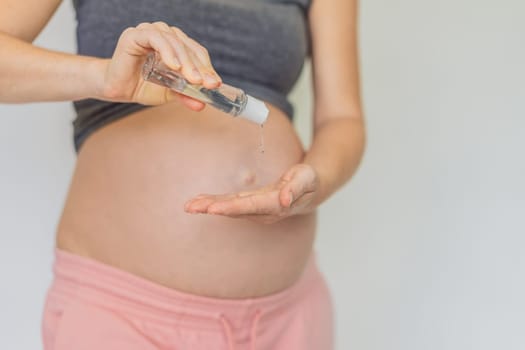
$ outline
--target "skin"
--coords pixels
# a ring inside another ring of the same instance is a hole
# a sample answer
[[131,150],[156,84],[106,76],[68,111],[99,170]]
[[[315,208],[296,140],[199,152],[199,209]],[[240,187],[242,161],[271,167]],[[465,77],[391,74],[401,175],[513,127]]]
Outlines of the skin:
[[215,71],[206,49],[179,29],[160,22],[141,24],[122,33],[111,59],[85,57],[48,50],[30,45],[59,5],[59,0],[0,0],[0,46],[6,48],[0,58],[0,101],[11,103],[76,100],[89,97],[111,101],[144,103],[153,106],[101,127],[89,137],[81,148],[57,230],[57,247],[112,265],[171,288],[202,295],[227,298],[241,298],[268,295],[290,286],[299,276],[311,252],[316,233],[316,208],[349,180],[356,170],[363,154],[365,135],[360,103],[356,33],[357,3],[353,0],[313,0],[309,14],[313,49],[312,60],[314,91],[314,135],[311,147],[305,151],[289,121],[281,110],[268,103],[270,114],[264,129],[266,149],[264,156],[258,153],[259,128],[249,122],[231,118],[195,100],[142,80],[140,72],[146,54],[154,50],[159,52],[163,61],[174,70],[178,70],[191,82],[213,88],[221,84],[221,78]]

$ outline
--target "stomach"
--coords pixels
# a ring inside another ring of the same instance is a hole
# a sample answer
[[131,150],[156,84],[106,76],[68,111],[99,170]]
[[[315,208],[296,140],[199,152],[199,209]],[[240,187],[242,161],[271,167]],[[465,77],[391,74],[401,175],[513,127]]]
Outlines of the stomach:
[[58,224],[56,244],[58,248],[108,264],[173,289],[204,296],[224,298],[242,298],[269,295],[291,286],[299,277],[311,253],[315,235],[316,213],[290,217],[273,224],[262,224],[247,220],[202,214],[189,214],[184,211],[184,202],[201,193],[219,194],[250,190],[275,182],[292,165],[302,161],[304,149],[289,120],[281,110],[267,103],[270,113],[264,128],[264,154],[260,150],[261,128],[257,125],[225,114],[207,106],[200,112],[192,111],[177,102],[141,110],[102,127],[88,137],[80,150],[61,217]]

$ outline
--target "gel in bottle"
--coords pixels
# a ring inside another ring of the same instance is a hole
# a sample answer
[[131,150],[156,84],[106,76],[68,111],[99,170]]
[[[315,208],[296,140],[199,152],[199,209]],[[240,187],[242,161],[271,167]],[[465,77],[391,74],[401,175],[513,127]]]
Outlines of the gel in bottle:
[[158,53],[153,52],[148,55],[142,71],[143,77],[145,81],[152,82],[171,89],[185,95],[201,101],[235,117],[239,116],[261,125],[266,121],[269,112],[265,104],[261,101],[247,94],[241,89],[222,83],[219,87],[212,89],[207,89],[201,85],[189,83],[180,73],[170,69],[162,62]]

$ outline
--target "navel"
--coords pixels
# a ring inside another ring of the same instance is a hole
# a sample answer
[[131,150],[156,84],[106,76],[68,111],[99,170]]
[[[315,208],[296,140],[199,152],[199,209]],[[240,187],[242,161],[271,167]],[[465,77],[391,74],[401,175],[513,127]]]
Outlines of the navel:
[[242,179],[241,180],[244,186],[245,185],[253,185],[255,184],[257,180],[257,176],[255,172],[251,170],[245,170],[242,175]]

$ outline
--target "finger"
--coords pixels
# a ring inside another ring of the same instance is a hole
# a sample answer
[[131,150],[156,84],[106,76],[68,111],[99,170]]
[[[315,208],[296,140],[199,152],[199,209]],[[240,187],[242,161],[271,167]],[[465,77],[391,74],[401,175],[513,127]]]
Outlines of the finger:
[[241,219],[253,221],[258,223],[271,224],[283,219],[286,216],[281,216],[262,214],[257,214],[237,215],[233,215],[215,214],[218,215],[235,219]]
[[186,35],[183,31],[176,27],[171,27],[171,31],[165,34],[168,38],[176,47],[177,56],[182,64],[182,71],[183,75],[187,78],[189,82],[194,84],[198,84],[202,83],[203,79],[196,65],[190,54],[191,49],[185,44],[184,39]]
[[169,36],[175,33],[176,40],[180,40],[185,45],[185,49],[191,61],[199,72],[201,78],[205,78],[202,81],[207,88],[216,88],[219,84],[220,80],[211,67],[211,62],[207,50],[192,39],[190,38],[183,32],[176,27],[171,27],[164,22],[159,21],[152,24],[152,25],[161,31],[167,34],[167,39],[171,41],[173,39]]
[[151,24],[160,30],[165,32],[169,32],[171,31],[171,27],[167,24],[166,23],[161,21],[158,21]]
[[227,200],[233,198],[234,198],[239,195],[234,193],[231,193],[227,194],[201,194],[192,198],[191,201],[195,200],[208,199],[213,199],[217,201],[222,201]]
[[167,102],[171,102],[176,101],[180,103],[190,109],[198,112],[205,108],[205,103],[200,101],[184,95],[174,90],[165,88],[163,86],[163,92],[165,95],[163,101]]
[[187,36],[183,40],[187,46],[191,49],[196,58],[199,62],[199,68],[203,77],[204,77],[204,82],[210,84],[210,88],[219,86],[223,82],[219,75],[212,66],[211,59],[209,55],[208,50],[201,45],[193,39]]
[[[205,107],[205,103],[185,95],[179,93],[175,91],[168,89],[169,93],[175,98],[176,98],[187,107],[193,110],[198,112],[204,109]],[[172,98],[169,98],[168,101],[172,100]]]
[[244,191],[235,193],[217,194],[207,194],[203,193],[196,196],[190,200],[196,200],[206,198],[212,198],[218,201],[224,201],[236,198],[239,198],[254,195],[270,192],[276,190],[270,186],[266,186],[264,187],[248,191]]
[[[177,70],[181,69],[182,74],[190,83],[197,84],[202,83],[202,78],[198,70],[188,54],[187,48],[182,39],[179,38],[174,30],[170,27],[165,31],[166,27],[160,23],[155,22],[157,24],[141,23],[136,27],[138,31],[149,35],[154,38],[163,38],[165,42],[167,42],[170,47],[168,54],[164,54],[163,51],[168,51],[163,44],[163,50],[158,49],[157,47],[152,45],[153,48],[160,53],[162,61],[170,68]],[[143,45],[148,43],[140,42],[139,45]]]
[[223,201],[219,201],[209,205],[206,211],[211,214],[231,215],[272,214],[279,214],[282,209],[279,204],[277,191],[249,195],[242,197],[237,197]]
[[[276,191],[267,186],[256,190],[235,193],[215,195],[216,194],[200,194],[191,199],[187,201],[185,205],[185,209],[191,210],[194,206],[199,208],[200,210],[204,210],[202,206],[208,206],[214,202],[223,203],[239,198],[267,193],[270,191]],[[207,202],[205,205],[203,201]]]
[[[205,108],[205,103],[188,96],[184,95],[172,90],[167,91],[166,101],[172,101],[173,99],[177,99],[187,107],[195,111],[200,111]],[[136,27],[143,30],[153,27],[160,31],[167,34],[166,41],[167,39],[171,45],[177,45],[170,36],[172,33],[172,27],[168,26],[165,22],[160,22],[148,23],[141,23]],[[180,62],[176,59],[179,66],[173,68],[180,69]],[[192,61],[198,61],[196,58]]]
[[190,211],[206,211],[207,207],[214,202],[227,200],[234,197],[234,194],[215,195],[207,194],[201,194],[187,201],[185,205],[185,210]]
[[278,200],[280,205],[285,208],[289,208],[294,199],[293,193],[292,193],[290,188],[290,184],[293,180],[297,171],[297,167],[293,167],[286,172],[286,173],[282,175],[277,185],[277,187],[279,190]]
[[125,42],[131,43],[131,45],[125,45],[128,49],[131,55],[141,56],[152,50],[157,51],[160,55],[163,62],[169,67],[173,69],[180,69],[180,63],[177,57],[176,52],[168,40],[163,36],[161,32],[155,29],[155,30],[145,24],[141,24],[135,28],[128,28],[123,32],[119,41],[121,40]]
[[203,213],[207,212],[207,210],[210,204],[212,204],[215,200],[212,198],[201,198],[203,199],[194,200],[187,202],[185,206],[185,211],[189,212],[190,213]]
[[[193,51],[198,58],[203,64],[212,68],[211,65],[211,59],[208,52],[206,48],[205,48],[200,44],[196,41],[188,36],[184,33],[182,35],[182,39],[187,46]],[[177,31],[176,29],[173,30]]]
[[290,180],[281,188],[279,195],[279,200],[282,206],[287,207],[291,207],[292,203],[301,197],[305,194],[311,192],[315,190],[315,176],[310,168],[304,167],[296,167],[289,173],[284,176]]
[[196,55],[193,51],[189,50],[188,52],[192,60],[196,67],[199,71],[199,74],[203,77],[202,81],[202,85],[208,89],[212,89],[216,88],[220,85],[218,80],[214,77],[214,74],[210,72],[210,68],[209,68],[204,64],[202,62]]
[[293,167],[289,169],[286,173],[281,176],[281,180],[286,181],[284,182],[289,182],[294,177],[296,172],[298,171],[298,167],[297,166],[293,166]]

